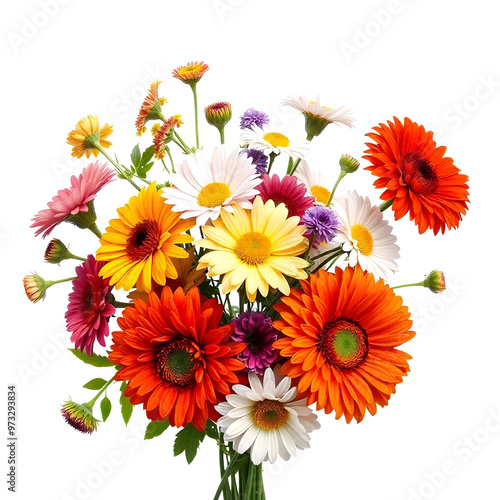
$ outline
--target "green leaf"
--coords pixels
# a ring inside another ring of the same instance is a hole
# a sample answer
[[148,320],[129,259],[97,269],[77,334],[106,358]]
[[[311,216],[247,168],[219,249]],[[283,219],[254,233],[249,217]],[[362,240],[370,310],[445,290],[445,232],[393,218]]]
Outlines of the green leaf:
[[207,420],[206,435],[210,438],[216,440],[220,439],[219,438],[219,432],[217,426],[213,421],[209,420]]
[[168,420],[164,420],[162,421],[151,421],[147,426],[144,438],[145,440],[154,438],[161,435],[169,426]]
[[190,464],[194,459],[197,453],[200,444],[204,439],[206,434],[205,431],[199,431],[190,423],[183,429],[177,433],[174,444],[174,456],[176,456],[185,453],[188,464]]
[[84,388],[92,390],[100,390],[105,385],[107,381],[101,378],[96,378],[91,380],[83,386]]
[[105,422],[111,413],[112,405],[110,400],[106,395],[101,402],[100,406],[102,415],[102,419],[104,423]]
[[97,367],[110,367],[115,366],[107,357],[99,355],[93,353],[92,356],[88,356],[86,353],[82,353],[80,350],[72,349],[68,350],[73,353],[77,358],[81,360],[85,363]]
[[121,393],[120,399],[119,401],[121,405],[121,412],[125,423],[127,426],[133,411],[133,406],[130,402],[129,398],[123,394],[127,386],[127,382],[124,381],[121,385],[120,389]]
[[133,149],[131,155],[131,159],[133,164],[136,168],[140,166],[141,160],[141,154],[139,146],[139,144],[137,144]]
[[142,164],[140,165],[144,165],[148,164],[153,157],[154,153],[154,144],[146,149],[142,155],[140,163]]
[[143,165],[137,168],[137,173],[141,178],[145,178],[147,173],[151,168],[154,164],[154,162],[150,162],[150,163]]

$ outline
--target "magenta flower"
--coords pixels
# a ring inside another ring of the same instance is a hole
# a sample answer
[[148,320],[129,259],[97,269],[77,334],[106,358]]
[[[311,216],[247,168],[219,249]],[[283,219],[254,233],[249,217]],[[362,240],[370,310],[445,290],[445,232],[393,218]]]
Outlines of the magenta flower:
[[265,370],[273,364],[278,357],[278,353],[272,344],[277,340],[279,332],[273,327],[271,318],[262,313],[252,312],[245,312],[240,314],[232,320],[235,328],[231,338],[235,341],[240,342],[245,342],[247,346],[244,351],[237,355],[237,358],[244,363],[248,371],[254,372],[259,375],[263,375]]
[[104,279],[99,276],[99,272],[106,262],[97,262],[93,255],[89,255],[86,261],[76,268],[77,278],[73,282],[73,291],[69,296],[69,305],[65,316],[67,323],[67,330],[72,333],[71,341],[75,343],[75,348],[92,356],[95,339],[100,345],[105,346],[105,337],[109,335],[108,318],[115,313],[115,308],[109,301],[109,294],[113,287],[109,285],[109,278]]
[[289,213],[289,217],[295,216],[302,217],[307,209],[313,206],[315,198],[311,196],[306,196],[307,190],[306,186],[297,180],[297,178],[287,175],[280,179],[276,173],[271,177],[266,174],[261,176],[262,182],[256,188],[259,192],[264,203],[270,199],[274,201],[276,205],[284,203]]
[[31,221],[35,222],[29,227],[38,228],[35,234],[37,236],[43,233],[43,238],[50,234],[53,229],[63,221],[70,222],[81,228],[91,228],[95,223],[96,217],[93,205],[93,201],[97,193],[106,185],[113,180],[114,172],[105,166],[108,164],[101,165],[98,161],[87,166],[78,177],[74,176],[71,177],[71,188],[67,188],[59,191],[48,204],[48,209],[40,210]]

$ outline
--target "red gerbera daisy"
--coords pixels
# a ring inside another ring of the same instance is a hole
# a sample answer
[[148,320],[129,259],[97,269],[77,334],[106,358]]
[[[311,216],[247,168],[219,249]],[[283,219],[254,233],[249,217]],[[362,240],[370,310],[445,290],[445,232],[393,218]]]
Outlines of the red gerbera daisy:
[[244,368],[244,364],[235,357],[247,346],[243,343],[234,343],[229,340],[233,330],[233,324],[219,326],[223,309],[216,299],[210,299],[201,304],[199,290],[193,287],[186,295],[180,287],[174,292],[168,287],[164,287],[160,298],[152,291],[149,296],[149,305],[137,298],[134,302],[134,307],[126,307],[118,323],[121,330],[113,333],[113,343],[109,359],[121,367],[116,375],[116,380],[130,381],[125,392],[132,404],[143,404],[148,418],[152,420],[168,419],[171,425],[182,428],[191,422],[199,431],[205,429],[207,418],[218,420],[219,416],[214,408],[231,390],[232,385],[238,383],[238,377],[234,372]]
[[261,175],[262,182],[255,188],[261,193],[260,196],[265,204],[268,200],[273,200],[276,206],[283,202],[288,210],[288,217],[297,216],[302,217],[307,209],[313,206],[315,198],[311,196],[306,196],[307,190],[305,185],[299,182],[297,178],[287,175],[280,179],[276,173],[271,177],[266,174]]
[[365,168],[378,178],[374,183],[375,187],[385,189],[380,198],[386,201],[394,200],[392,205],[396,221],[409,212],[410,220],[414,220],[421,234],[430,228],[437,234],[440,230],[443,234],[446,228],[456,228],[467,210],[468,194],[468,176],[461,174],[451,158],[444,157],[446,150],[445,146],[437,147],[433,137],[433,132],[427,130],[405,117],[403,125],[399,119],[394,118],[394,123],[382,124],[374,129],[375,133],[366,134],[376,143],[367,143],[366,158],[372,165]]
[[310,276],[308,280],[301,281],[302,291],[295,289],[275,307],[282,317],[273,324],[282,334],[282,338],[272,344],[287,360],[280,370],[282,374],[296,380],[299,396],[307,397],[307,404],[317,403],[317,409],[330,413],[335,410],[337,419],[344,415],[348,423],[354,417],[358,422],[362,420],[367,409],[372,415],[376,413],[377,405],[386,406],[390,397],[409,370],[408,361],[411,356],[395,348],[411,339],[415,334],[410,329],[412,325],[408,308],[402,305],[402,299],[382,280],[375,281],[374,276],[357,266],[344,269],[336,268],[334,274],[322,270]]
[[100,345],[105,346],[105,337],[109,335],[108,318],[115,313],[115,308],[109,301],[109,294],[113,287],[109,285],[109,279],[104,279],[99,276],[100,269],[104,266],[106,262],[97,262],[93,255],[89,255],[86,261],[75,269],[78,277],[73,282],[73,291],[69,296],[69,305],[65,316],[67,323],[67,330],[72,333],[71,341],[75,343],[75,348],[92,356],[95,339]]

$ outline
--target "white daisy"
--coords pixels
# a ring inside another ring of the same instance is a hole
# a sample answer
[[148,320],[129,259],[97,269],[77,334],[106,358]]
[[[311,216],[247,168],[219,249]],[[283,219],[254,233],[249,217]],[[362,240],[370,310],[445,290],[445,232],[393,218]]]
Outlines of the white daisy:
[[232,150],[224,146],[215,147],[209,160],[201,150],[197,150],[193,157],[189,157],[181,164],[177,166],[177,173],[172,175],[171,180],[173,187],[162,189],[167,204],[172,205],[172,212],[182,212],[181,218],[187,218],[196,217],[198,226],[204,224],[208,218],[214,220],[218,218],[222,209],[234,213],[233,205],[238,204],[241,208],[250,209],[252,204],[249,200],[259,193],[255,188],[261,181],[250,158],[245,155],[240,155],[237,149]]
[[298,179],[301,182],[307,187],[308,194],[315,197],[317,204],[326,205],[329,199],[335,183],[335,181],[328,176],[320,169],[312,170],[306,161],[302,160],[299,165],[294,174]]
[[297,389],[291,386],[291,379],[280,375],[276,369],[267,368],[262,378],[251,372],[248,376],[250,387],[239,384],[232,387],[235,394],[226,395],[226,401],[216,406],[216,410],[223,416],[217,422],[223,433],[225,440],[232,442],[235,450],[241,454],[248,451],[252,462],[256,465],[268,460],[273,464],[279,456],[285,460],[296,455],[296,450],[308,448],[310,439],[309,433],[320,427],[317,417],[307,405],[305,399],[296,401]]
[[308,99],[303,95],[297,95],[295,96],[290,96],[283,100],[282,104],[293,108],[304,114],[324,120],[330,123],[343,124],[352,128],[354,123],[354,119],[351,114],[352,110],[344,106],[333,108],[321,106],[319,94],[314,102]]
[[361,196],[356,192],[348,192],[345,197],[335,199],[333,207],[342,225],[333,240],[341,244],[344,251],[349,252],[349,266],[355,266],[358,262],[362,269],[371,272],[377,279],[381,278],[388,279],[398,268],[396,261],[399,257],[399,246],[395,244],[396,236],[392,234],[392,228],[384,218],[378,206],[372,206],[369,199]]
[[263,128],[257,127],[243,130],[241,137],[241,143],[251,149],[256,149],[261,150],[267,155],[273,153],[278,154],[283,153],[295,158],[303,158],[310,152],[310,143],[306,141],[299,143],[291,143],[289,137],[271,128],[267,125],[264,125]]

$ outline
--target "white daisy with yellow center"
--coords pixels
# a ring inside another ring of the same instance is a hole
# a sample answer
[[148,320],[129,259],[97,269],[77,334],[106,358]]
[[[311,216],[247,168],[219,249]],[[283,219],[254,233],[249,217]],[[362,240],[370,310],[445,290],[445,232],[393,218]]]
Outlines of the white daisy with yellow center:
[[314,101],[308,99],[303,95],[297,95],[293,96],[290,96],[283,100],[282,105],[289,106],[304,114],[325,120],[329,123],[343,124],[351,128],[354,126],[354,119],[351,114],[352,110],[344,106],[334,108],[322,106],[320,102],[320,96],[318,95]]
[[283,153],[293,158],[303,158],[310,152],[310,143],[306,141],[294,143],[287,135],[266,125],[262,128],[258,127],[251,129],[246,129],[242,132],[241,139],[242,144],[251,149],[257,149],[262,151],[267,155],[273,153],[277,155]]
[[222,416],[217,423],[224,434],[224,440],[232,442],[235,450],[240,454],[248,452],[253,463],[259,466],[264,460],[274,464],[278,457],[288,461],[291,456],[296,456],[296,451],[310,447],[310,433],[320,427],[317,417],[307,405],[306,399],[296,400],[297,388],[291,386],[291,379],[280,375],[277,369],[267,368],[263,378],[253,373],[248,374],[249,386],[238,384],[232,387],[234,393],[226,396],[227,401],[217,405],[216,409]]
[[230,149],[224,146],[215,147],[209,160],[201,150],[186,158],[183,163],[177,166],[177,173],[171,176],[172,187],[163,189],[164,196],[167,204],[172,205],[172,212],[182,212],[181,219],[196,217],[198,225],[202,225],[209,219],[216,220],[220,215],[222,209],[232,213],[235,205],[245,208],[251,208],[252,204],[250,201],[258,192],[255,188],[261,181],[250,158],[245,155],[240,155],[238,149]]
[[335,236],[334,241],[342,245],[344,251],[349,252],[349,266],[359,264],[361,268],[373,274],[376,279],[382,278],[386,280],[398,269],[396,261],[399,257],[399,247],[396,243],[396,236],[392,234],[392,228],[384,218],[378,206],[372,206],[369,199],[361,196],[356,192],[348,192],[346,196],[337,198],[334,202],[333,208],[337,214],[342,225]]
[[324,172],[318,169],[314,170],[310,168],[309,164],[304,160],[302,160],[299,165],[295,173],[295,175],[298,179],[301,182],[306,186],[308,194],[316,198],[316,203],[322,205],[327,205],[330,195],[335,183],[333,179],[329,178]]

